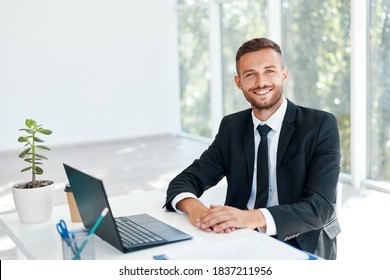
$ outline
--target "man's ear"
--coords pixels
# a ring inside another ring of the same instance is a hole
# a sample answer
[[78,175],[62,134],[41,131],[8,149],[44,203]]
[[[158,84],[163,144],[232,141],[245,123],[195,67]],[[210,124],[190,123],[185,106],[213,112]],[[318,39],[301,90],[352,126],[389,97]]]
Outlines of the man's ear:
[[241,90],[242,90],[242,86],[240,78],[237,74],[235,77],[234,75],[234,80],[237,87]]
[[282,79],[284,85],[287,81],[288,79],[288,69],[286,66],[283,70],[282,75]]

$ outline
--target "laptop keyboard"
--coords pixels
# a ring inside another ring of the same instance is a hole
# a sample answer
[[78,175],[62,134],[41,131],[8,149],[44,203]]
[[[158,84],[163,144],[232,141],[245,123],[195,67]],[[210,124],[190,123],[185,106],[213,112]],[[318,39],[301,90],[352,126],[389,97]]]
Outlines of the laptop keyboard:
[[165,240],[153,232],[146,229],[134,222],[130,220],[125,217],[119,217],[115,219],[117,225],[119,233],[123,243],[125,246],[140,245],[148,244],[153,243],[157,243]]

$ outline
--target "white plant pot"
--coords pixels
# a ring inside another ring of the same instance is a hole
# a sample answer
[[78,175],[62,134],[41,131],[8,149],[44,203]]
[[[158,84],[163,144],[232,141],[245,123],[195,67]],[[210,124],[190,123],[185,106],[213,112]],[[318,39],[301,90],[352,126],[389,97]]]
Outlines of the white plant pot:
[[46,186],[37,188],[25,189],[16,188],[14,185],[12,188],[13,196],[16,209],[21,223],[32,224],[45,222],[51,219],[54,203],[54,184]]

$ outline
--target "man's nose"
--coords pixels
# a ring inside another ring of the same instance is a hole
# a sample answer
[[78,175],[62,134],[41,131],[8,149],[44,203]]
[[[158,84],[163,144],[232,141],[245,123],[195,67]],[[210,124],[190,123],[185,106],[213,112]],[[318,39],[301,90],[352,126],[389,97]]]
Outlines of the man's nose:
[[256,78],[256,86],[260,88],[264,87],[266,85],[266,81],[265,77],[261,75],[257,75]]

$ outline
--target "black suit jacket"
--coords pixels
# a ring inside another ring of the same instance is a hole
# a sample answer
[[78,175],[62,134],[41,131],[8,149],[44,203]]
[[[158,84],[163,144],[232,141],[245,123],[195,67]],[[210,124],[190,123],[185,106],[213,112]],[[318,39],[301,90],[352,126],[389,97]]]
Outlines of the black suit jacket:
[[[336,119],[332,114],[317,110],[298,106],[289,101],[281,129],[277,153],[277,186],[279,205],[267,208],[275,220],[277,231],[276,238],[304,250],[318,255],[326,259],[336,259],[336,237],[340,230],[335,211],[336,197],[336,190],[340,168],[340,139]],[[223,117],[217,136],[206,151],[186,169],[170,182],[167,192],[166,206],[168,210],[172,210],[171,201],[178,194],[184,192],[191,192],[199,198],[205,190],[215,185],[225,176],[228,184],[225,204],[245,210],[251,190],[254,167],[254,132],[251,109]]]

